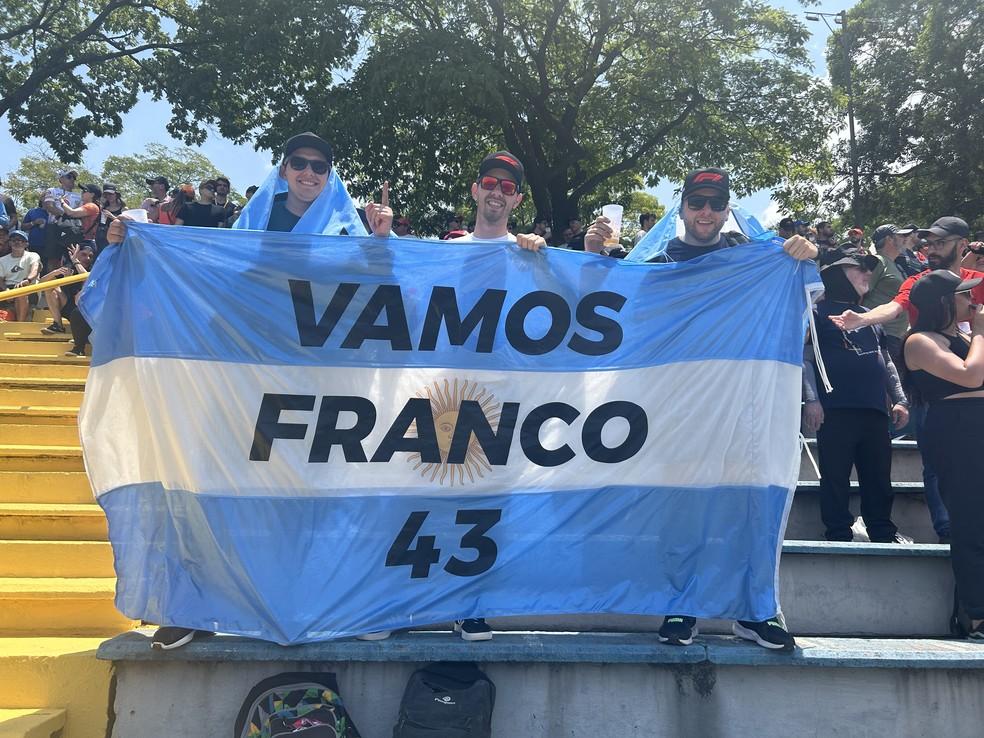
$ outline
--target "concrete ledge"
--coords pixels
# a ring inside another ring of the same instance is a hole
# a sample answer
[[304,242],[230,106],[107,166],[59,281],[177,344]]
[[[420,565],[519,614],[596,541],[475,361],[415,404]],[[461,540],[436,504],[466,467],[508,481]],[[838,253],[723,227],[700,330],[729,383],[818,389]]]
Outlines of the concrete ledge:
[[821,554],[863,556],[884,556],[914,558],[950,558],[950,546],[946,544],[925,544],[903,545],[887,543],[835,542],[809,540],[811,541],[785,541],[782,550],[783,557],[790,554]]
[[366,642],[350,639],[287,647],[246,638],[219,635],[201,638],[178,650],[160,653],[150,648],[150,631],[125,633],[101,644],[96,657],[117,662],[389,662],[470,661],[493,663],[695,664],[704,662],[723,665],[932,669],[984,669],[984,644],[956,640],[821,638],[797,638],[797,649],[791,654],[772,652],[744,640],[725,636],[704,636],[685,648],[659,644],[655,634],[579,633],[497,633],[492,641],[469,644],[448,633],[424,632],[399,633],[384,641]]

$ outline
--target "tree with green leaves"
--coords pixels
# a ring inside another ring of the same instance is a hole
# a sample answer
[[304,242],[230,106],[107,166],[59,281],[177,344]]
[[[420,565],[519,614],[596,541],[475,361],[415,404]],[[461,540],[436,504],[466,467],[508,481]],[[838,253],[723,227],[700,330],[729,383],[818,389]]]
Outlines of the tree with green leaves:
[[[984,117],[980,116],[984,92],[984,7],[970,0],[863,0],[849,12],[847,30],[838,32],[828,46],[828,62],[833,80],[842,102],[848,70],[840,42],[848,45],[851,68],[855,114],[859,129],[857,146],[860,177],[862,221],[872,226],[882,222],[916,221],[927,225],[942,215],[957,215],[984,228]],[[838,149],[838,167],[843,176],[849,174],[849,158],[846,143]],[[840,198],[846,207],[846,193]]]
[[346,6],[333,0],[242,0],[225,4],[180,0],[77,0],[70,3],[47,0],[20,0],[5,5],[0,15],[0,117],[6,115],[14,139],[26,143],[32,135],[44,139],[61,159],[81,159],[87,136],[110,137],[122,132],[122,115],[133,108],[141,91],[173,102],[172,132],[190,142],[200,143],[221,117],[240,127],[265,124],[264,103],[268,98],[288,100],[309,88],[323,86],[327,68],[343,63],[356,51],[355,19]]
[[[334,142],[339,170],[359,196],[368,196],[389,178],[397,208],[412,213],[444,213],[459,204],[484,154],[504,146],[522,159],[527,168],[527,191],[539,213],[551,215],[557,225],[584,211],[586,203],[621,201],[638,188],[639,176],[651,185],[664,176],[679,181],[695,165],[724,165],[732,170],[737,195],[784,182],[791,176],[790,162],[812,159],[831,122],[812,113],[827,101],[828,90],[806,70],[805,27],[790,14],[753,0],[680,0],[671,4],[647,0],[469,0],[463,3],[446,0],[366,0],[366,51],[348,80],[335,85],[295,85],[290,96],[270,96],[262,110],[260,144],[272,148],[289,131],[311,128]],[[224,134],[240,141],[253,134],[252,120],[238,126],[218,124]]]

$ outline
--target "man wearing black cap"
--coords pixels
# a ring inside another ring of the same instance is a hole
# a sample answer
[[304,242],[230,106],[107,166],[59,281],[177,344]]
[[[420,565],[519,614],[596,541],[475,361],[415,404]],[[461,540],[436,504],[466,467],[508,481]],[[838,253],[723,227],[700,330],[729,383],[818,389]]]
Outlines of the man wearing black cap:
[[[18,230],[12,230],[9,234],[7,243],[10,249],[10,253],[0,257],[0,302],[3,302],[2,290],[13,289],[30,285],[36,282],[40,271],[41,258],[38,254],[27,251],[28,237],[24,231]],[[20,322],[26,321],[29,308],[29,299],[26,295],[9,301],[15,315],[15,319]]]
[[[684,236],[669,240],[666,251],[655,260],[675,262],[691,260],[721,249],[731,247],[743,248],[728,240],[721,232],[729,216],[730,185],[728,172],[718,167],[694,170],[686,177],[683,188],[680,215],[684,225]],[[769,649],[791,651],[795,646],[795,641],[785,628],[781,614],[762,622],[737,621],[732,628],[735,634]],[[667,615],[657,635],[661,642],[677,645],[689,645],[697,633],[696,617],[684,615]],[[598,252],[612,232],[608,219],[601,215],[589,228],[585,241],[585,251]],[[803,236],[794,235],[785,241],[783,247],[787,254],[797,260],[814,259],[818,248]]]
[[[882,224],[873,232],[872,240],[877,252],[877,262],[871,273],[869,290],[860,304],[867,309],[872,309],[889,302],[898,294],[899,289],[906,278],[897,265],[897,259],[900,255],[898,228],[893,224]],[[885,343],[893,360],[898,367],[901,358],[902,341],[908,329],[908,320],[904,315],[884,324]]]
[[[652,260],[670,262],[687,261],[717,250],[737,245],[721,233],[730,213],[730,181],[728,172],[718,168],[706,168],[693,171],[685,179],[679,213],[684,225],[684,236],[670,239],[665,253]],[[600,251],[606,238],[612,235],[608,219],[600,215],[588,230],[585,240],[585,250],[595,252]],[[817,247],[804,237],[792,234],[784,243],[783,249],[796,260],[814,259],[817,254]]]
[[906,278],[913,276],[924,270],[925,266],[915,254],[920,240],[918,235],[919,227],[915,224],[910,223],[897,230],[896,235],[900,253],[896,260],[897,265]]
[[[145,182],[151,190],[151,196],[143,200],[140,207],[148,212],[148,221],[156,223],[161,223],[161,213],[167,211],[162,209],[162,206],[169,204],[171,200],[169,193],[170,189],[169,180],[163,176],[156,176],[145,179]],[[172,224],[174,223],[165,216],[165,224]]]
[[825,289],[824,297],[815,308],[817,345],[833,390],[830,394],[817,380],[818,373],[812,349],[804,352],[809,364],[804,367],[805,400],[804,423],[806,432],[816,432],[821,482],[821,515],[826,528],[825,538],[832,541],[852,541],[854,517],[849,508],[851,470],[857,468],[861,497],[861,511],[871,542],[908,543],[913,542],[900,534],[891,519],[892,504],[890,420],[897,429],[908,423],[908,403],[901,386],[895,365],[885,343],[882,328],[871,328],[849,333],[836,328],[828,317],[849,308],[862,313],[867,310],[859,304],[868,290],[872,273],[881,263],[878,258],[858,249],[826,250],[820,257],[820,273]]

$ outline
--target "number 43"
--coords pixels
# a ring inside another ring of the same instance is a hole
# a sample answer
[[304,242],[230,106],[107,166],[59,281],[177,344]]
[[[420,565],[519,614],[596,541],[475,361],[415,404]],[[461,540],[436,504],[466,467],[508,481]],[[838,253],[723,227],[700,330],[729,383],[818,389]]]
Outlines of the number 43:
[[[463,549],[471,548],[477,551],[477,557],[469,562],[453,556],[445,563],[444,570],[455,576],[469,577],[478,575],[490,569],[496,561],[498,549],[494,540],[485,534],[500,521],[502,512],[499,508],[482,510],[457,510],[456,524],[473,526],[462,536],[459,546]],[[388,551],[385,563],[386,567],[411,566],[410,578],[425,578],[429,576],[431,566],[436,565],[440,559],[441,549],[435,547],[436,535],[418,535],[430,511],[416,511],[411,513]],[[416,547],[409,547],[416,537]]]

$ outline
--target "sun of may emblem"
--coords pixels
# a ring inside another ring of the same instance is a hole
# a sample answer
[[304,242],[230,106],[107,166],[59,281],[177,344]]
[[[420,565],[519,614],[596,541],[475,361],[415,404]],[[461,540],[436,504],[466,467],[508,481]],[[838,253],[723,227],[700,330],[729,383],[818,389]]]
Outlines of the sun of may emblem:
[[[460,464],[448,464],[447,459],[461,403],[468,400],[477,402],[492,428],[497,428],[500,416],[501,404],[496,401],[493,394],[476,383],[458,379],[450,380],[446,379],[442,382],[436,381],[423,390],[424,394],[418,393],[418,397],[425,397],[430,400],[434,418],[437,440],[442,460],[440,464],[423,462],[419,453],[410,455],[408,460],[423,477],[443,485],[463,484],[476,481],[476,477],[484,477],[486,471],[491,472],[491,467],[473,435],[469,442],[464,462]],[[415,426],[411,426],[411,431],[416,432]]]

